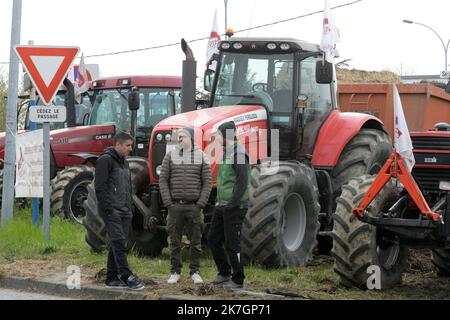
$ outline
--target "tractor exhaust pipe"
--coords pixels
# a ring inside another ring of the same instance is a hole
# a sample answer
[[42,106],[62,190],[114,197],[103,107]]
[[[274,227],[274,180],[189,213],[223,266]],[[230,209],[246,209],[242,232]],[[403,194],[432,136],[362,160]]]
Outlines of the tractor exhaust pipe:
[[72,83],[69,79],[65,78],[63,84],[66,86],[67,90],[65,97],[65,103],[67,111],[67,117],[66,121],[67,125],[68,128],[75,127],[76,125],[76,117],[75,104],[75,100],[74,87]]
[[194,111],[196,108],[196,75],[197,63],[194,57],[192,50],[184,39],[181,40],[181,45],[182,49],[186,56],[186,60],[183,61],[182,80],[182,90],[181,109],[183,113],[185,112]]

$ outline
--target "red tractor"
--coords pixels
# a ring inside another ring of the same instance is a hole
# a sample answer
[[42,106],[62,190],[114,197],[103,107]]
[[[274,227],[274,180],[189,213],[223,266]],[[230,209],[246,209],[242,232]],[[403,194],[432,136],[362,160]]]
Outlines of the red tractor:
[[[179,97],[181,89],[181,78],[173,76],[127,76],[101,79],[92,82],[92,107],[86,104],[87,110],[78,113],[76,127],[54,128],[51,132],[51,173],[52,183],[51,204],[52,212],[76,222],[81,223],[84,215],[82,204],[87,194],[86,187],[92,181],[95,163],[98,156],[108,147],[113,145],[113,137],[117,130],[132,131],[130,117],[131,113],[128,107],[128,96],[132,91],[137,94],[142,103],[137,113],[136,124],[136,146],[135,155],[147,156],[151,131],[156,124],[163,119],[179,112]],[[3,159],[3,149],[0,154]]]
[[351,179],[342,189],[334,217],[333,242],[334,269],[345,286],[366,289],[369,276],[372,272],[368,268],[375,265],[378,269],[378,289],[387,289],[399,283],[407,266],[408,248],[430,248],[432,252],[432,261],[440,275],[450,276],[450,125],[440,122],[433,131],[411,133],[416,163],[411,174],[406,168],[400,155],[394,152],[377,176],[367,175]]
[[[336,206],[336,197],[341,193],[341,186],[356,176],[378,172],[391,153],[392,149],[389,137],[381,121],[370,115],[340,112],[337,104],[333,66],[325,62],[318,45],[293,39],[271,38],[233,38],[220,43],[216,75],[208,70],[205,75],[205,87],[211,91],[210,107],[167,118],[157,125],[152,132],[147,170],[133,174],[135,190],[134,204],[136,208],[133,228],[139,232],[148,254],[159,254],[166,242],[165,228],[167,211],[162,205],[158,184],[161,163],[170,145],[173,130],[187,126],[196,129],[196,143],[206,152],[215,140],[218,126],[223,122],[232,120],[236,123],[238,137],[248,150],[253,168],[251,180],[250,205],[242,230],[242,249],[247,261],[252,260],[270,267],[304,265],[311,257],[319,236],[319,248],[324,252],[331,250],[332,215]],[[107,243],[104,225],[96,210],[95,193],[89,190],[86,215],[87,231],[87,241],[96,249]],[[206,226],[210,221],[216,193],[213,189],[209,205],[204,211]],[[217,155],[211,155],[213,176],[217,173]],[[183,95],[188,93],[183,86]]]

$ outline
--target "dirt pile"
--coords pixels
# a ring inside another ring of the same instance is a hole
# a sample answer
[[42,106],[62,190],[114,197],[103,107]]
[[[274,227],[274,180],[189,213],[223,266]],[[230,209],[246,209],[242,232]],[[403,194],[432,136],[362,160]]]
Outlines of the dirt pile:
[[337,77],[338,83],[400,83],[400,77],[396,74],[392,72],[388,71],[383,71],[379,72],[375,71],[367,71],[363,70],[351,69],[337,68]]

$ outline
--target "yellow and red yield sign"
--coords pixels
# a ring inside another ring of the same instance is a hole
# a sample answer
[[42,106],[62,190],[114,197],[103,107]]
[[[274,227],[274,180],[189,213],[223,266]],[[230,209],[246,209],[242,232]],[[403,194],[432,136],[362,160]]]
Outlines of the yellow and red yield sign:
[[50,105],[60,86],[64,80],[79,50],[79,47],[62,47],[40,46],[15,46],[15,50],[39,94],[45,104]]

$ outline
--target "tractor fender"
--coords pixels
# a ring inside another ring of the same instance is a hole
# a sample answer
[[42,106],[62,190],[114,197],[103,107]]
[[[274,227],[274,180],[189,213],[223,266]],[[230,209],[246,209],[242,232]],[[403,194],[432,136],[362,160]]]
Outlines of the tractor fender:
[[76,153],[72,154],[69,154],[70,157],[75,157],[80,158],[84,160],[84,164],[86,164],[90,162],[95,165],[96,162],[99,157],[99,155],[87,153]]
[[371,115],[361,113],[343,112],[336,110],[330,114],[327,120],[323,125],[318,136],[312,158],[312,163],[313,167],[326,168],[334,167],[337,163],[342,152],[351,139],[363,128],[367,128],[378,129],[387,132],[381,120]]

